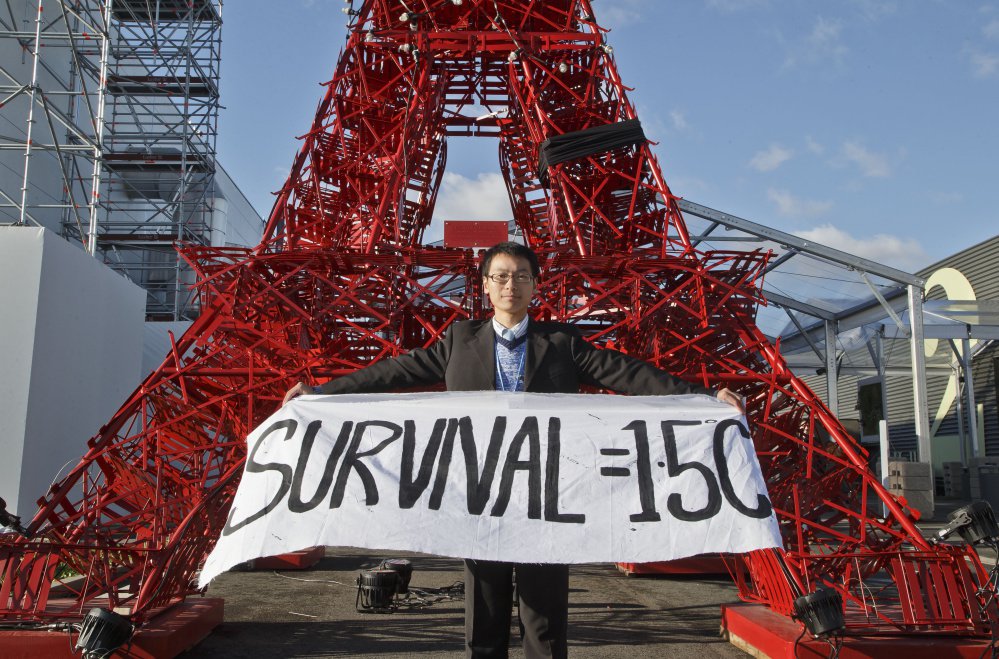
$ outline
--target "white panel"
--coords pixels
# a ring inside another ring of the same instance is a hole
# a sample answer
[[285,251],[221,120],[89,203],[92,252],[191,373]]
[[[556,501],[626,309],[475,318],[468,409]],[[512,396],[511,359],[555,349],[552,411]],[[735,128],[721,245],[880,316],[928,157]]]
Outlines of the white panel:
[[85,453],[86,443],[123,403],[140,382],[145,294],[141,289],[48,230],[12,226],[0,234],[0,249],[11,255],[22,288],[35,291],[31,297],[26,291],[17,313],[4,313],[5,332],[20,339],[19,343],[4,343],[5,359],[13,359],[7,353],[21,353],[30,359],[30,370],[0,375],[4,389],[28,394],[21,410],[11,410],[13,419],[21,419],[23,432],[4,436],[1,441],[22,443],[20,473],[15,486],[5,479],[0,493],[25,520],[34,514],[34,500],[43,495],[61,467],[74,465]]
[[3,312],[0,316],[0,455],[0,497],[6,501],[11,512],[17,509],[28,400],[28,385],[31,373],[43,234],[43,229],[28,228],[0,227],[0,308]]
[[141,371],[143,379],[162,364],[164,360],[172,351],[172,347],[169,332],[173,333],[176,342],[191,325],[192,321],[171,321],[167,322],[145,322],[143,354]]

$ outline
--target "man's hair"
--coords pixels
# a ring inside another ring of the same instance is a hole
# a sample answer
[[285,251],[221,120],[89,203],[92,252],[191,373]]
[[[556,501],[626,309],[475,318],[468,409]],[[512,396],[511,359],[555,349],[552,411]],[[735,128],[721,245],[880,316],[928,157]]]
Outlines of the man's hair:
[[489,268],[492,258],[498,254],[505,254],[511,257],[526,259],[530,264],[532,276],[536,277],[540,274],[540,270],[538,258],[534,251],[527,247],[521,244],[513,242],[501,242],[488,249],[483,255],[481,261],[481,273],[484,278],[489,272]]

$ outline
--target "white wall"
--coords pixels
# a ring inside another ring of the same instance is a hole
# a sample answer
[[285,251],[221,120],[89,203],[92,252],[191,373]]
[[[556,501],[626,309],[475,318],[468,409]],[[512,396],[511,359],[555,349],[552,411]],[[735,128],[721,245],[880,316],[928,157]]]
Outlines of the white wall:
[[117,411],[141,380],[145,292],[49,230],[32,227],[0,227],[0,371],[0,495],[25,522],[35,514],[35,500],[44,494],[58,471],[68,461],[73,467],[86,450],[86,442]]
[[220,163],[216,161],[215,194],[213,201],[212,246],[236,246],[253,247],[259,244],[265,224],[264,220],[249,202],[245,196]]

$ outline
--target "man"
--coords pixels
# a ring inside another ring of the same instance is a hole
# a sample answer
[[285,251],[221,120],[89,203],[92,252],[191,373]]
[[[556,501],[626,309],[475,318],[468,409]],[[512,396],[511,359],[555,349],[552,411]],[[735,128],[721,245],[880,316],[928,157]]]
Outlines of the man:
[[[600,350],[585,342],[577,329],[565,324],[533,321],[526,313],[537,286],[539,266],[536,254],[523,245],[505,241],[484,252],[481,264],[483,285],[494,310],[492,319],[455,322],[444,338],[428,348],[413,350],[397,358],[384,360],[315,388],[299,383],[286,393],[284,403],[301,394],[335,394],[377,392],[444,382],[449,391],[497,390],[548,393],[578,393],[581,383],[634,395],[665,395],[713,392],[674,377],[646,363],[612,350]],[[473,658],[507,657],[513,590],[513,573],[516,569],[520,627],[527,659],[546,657],[563,658],[567,656],[568,565],[520,564],[465,560],[466,655]],[[744,411],[741,399],[726,388],[716,393],[718,398]]]

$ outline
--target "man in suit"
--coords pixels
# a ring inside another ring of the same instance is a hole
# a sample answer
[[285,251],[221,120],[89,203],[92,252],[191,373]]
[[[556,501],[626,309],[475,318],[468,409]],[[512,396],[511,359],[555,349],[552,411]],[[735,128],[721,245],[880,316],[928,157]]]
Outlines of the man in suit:
[[[301,394],[333,394],[378,392],[443,382],[449,391],[523,391],[543,393],[578,393],[581,383],[634,395],[708,394],[744,410],[742,399],[727,389],[714,392],[679,379],[644,362],[612,350],[596,349],[584,340],[577,329],[567,324],[533,321],[527,314],[540,272],[537,256],[524,245],[505,241],[484,252],[481,264],[483,286],[495,311],[491,319],[456,322],[443,339],[426,349],[417,349],[393,359],[387,359],[314,388],[300,382],[287,392],[284,403]],[[513,589],[513,574],[516,570],[520,628],[527,659],[567,656],[568,566],[551,564],[523,564],[465,560],[466,656],[477,659],[507,656]]]

